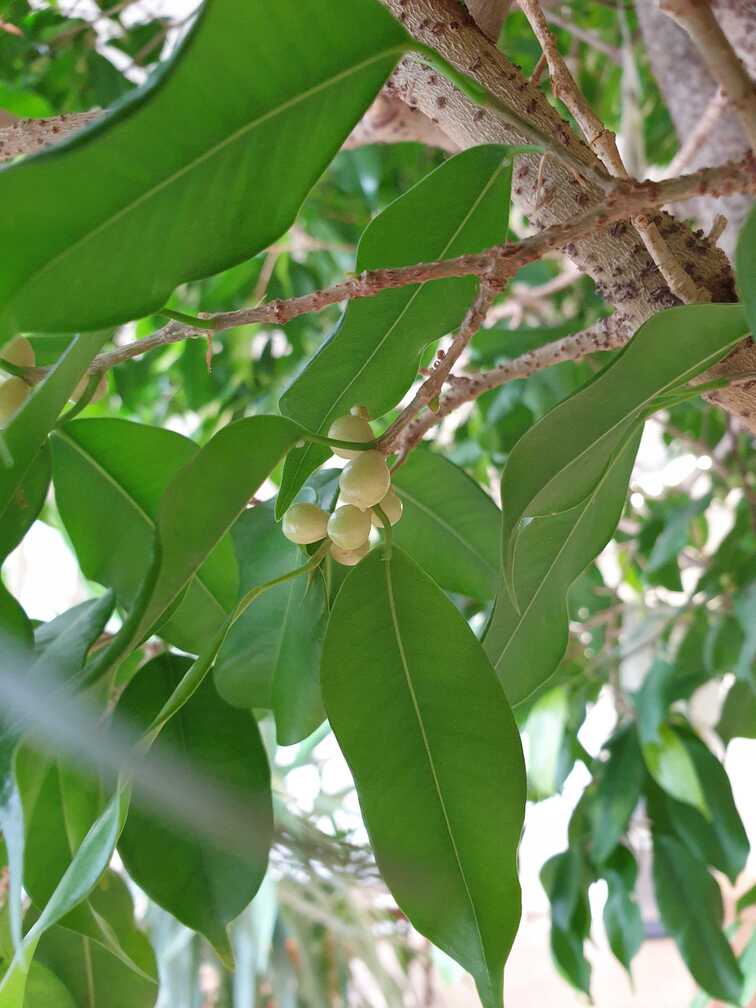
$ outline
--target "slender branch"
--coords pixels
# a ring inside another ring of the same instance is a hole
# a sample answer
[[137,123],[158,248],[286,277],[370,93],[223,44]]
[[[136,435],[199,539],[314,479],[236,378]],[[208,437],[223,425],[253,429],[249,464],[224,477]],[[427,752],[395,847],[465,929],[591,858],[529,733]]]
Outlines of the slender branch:
[[711,75],[719,84],[740,118],[747,139],[752,151],[756,151],[756,87],[726,37],[707,0],[660,0],[660,9],[674,19],[688,34],[698,49]]
[[[617,147],[614,133],[603,125],[578,87],[558,49],[538,0],[520,0],[520,8],[526,16],[548,62],[553,93],[571,112],[590,147],[614,177],[625,179],[629,177]],[[674,295],[686,303],[711,300],[711,295],[699,289],[674,256],[654,223],[643,214],[632,221],[646,248]]]
[[670,163],[664,170],[665,177],[673,177],[680,174],[691,164],[708,135],[715,126],[728,104],[728,100],[723,90],[720,86],[715,92],[701,117],[695,127],[690,133]]
[[603,41],[600,37],[589,31],[578,26],[562,17],[552,9],[547,7],[544,12],[547,21],[566,30],[576,38],[598,52],[602,53],[619,66],[622,67],[622,53],[618,48]]

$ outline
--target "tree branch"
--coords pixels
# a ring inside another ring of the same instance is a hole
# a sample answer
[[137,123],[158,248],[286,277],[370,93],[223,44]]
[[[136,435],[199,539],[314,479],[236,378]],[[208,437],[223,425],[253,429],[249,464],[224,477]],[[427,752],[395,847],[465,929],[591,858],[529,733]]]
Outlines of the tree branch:
[[48,145],[59,142],[95,120],[102,114],[98,108],[80,113],[71,113],[44,119],[20,119],[0,129],[0,162],[24,155],[36,153]]

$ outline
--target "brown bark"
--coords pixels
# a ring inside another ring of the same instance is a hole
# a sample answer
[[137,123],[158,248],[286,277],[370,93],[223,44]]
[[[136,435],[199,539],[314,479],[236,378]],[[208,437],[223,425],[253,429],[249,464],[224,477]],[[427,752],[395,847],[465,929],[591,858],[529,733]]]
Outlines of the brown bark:
[[381,93],[344,143],[344,149],[352,149],[375,143],[419,142],[432,147],[436,147],[450,153],[456,152],[459,148],[443,131],[418,109],[412,109],[397,97]]
[[[499,98],[559,141],[588,164],[598,165],[598,161],[585,144],[578,140],[539,90],[531,86],[517,68],[489,42],[454,0],[381,0],[416,38],[433,48]],[[607,228],[598,228],[590,238],[568,243],[564,250],[582,271],[592,276],[604,298],[635,328],[660,309],[677,303],[633,229],[620,222]],[[397,93],[432,119],[462,148],[486,142],[521,143],[523,138],[501,121],[474,106],[442,77],[416,58],[408,57],[399,65],[392,82]],[[579,181],[552,157],[547,157],[542,171],[538,154],[519,157],[514,175],[513,200],[539,228],[569,220],[601,195],[584,182]],[[671,250],[697,285],[707,289],[716,303],[735,300],[733,278],[725,255],[702,236],[665,213],[654,219]],[[718,401],[756,431],[756,394],[740,385],[719,395]],[[756,368],[756,351],[751,343],[730,356],[728,371]]]

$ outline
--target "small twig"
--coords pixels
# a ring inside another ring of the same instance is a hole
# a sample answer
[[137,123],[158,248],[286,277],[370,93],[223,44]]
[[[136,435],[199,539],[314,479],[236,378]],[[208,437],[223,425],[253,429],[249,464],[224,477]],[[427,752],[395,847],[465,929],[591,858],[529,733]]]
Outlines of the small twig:
[[619,49],[609,44],[593,33],[576,25],[571,21],[566,20],[550,8],[546,8],[544,12],[547,21],[567,31],[577,39],[583,42],[591,48],[605,55],[620,67],[622,64],[622,54]]
[[741,120],[751,150],[756,151],[756,87],[726,37],[707,0],[660,0],[660,8],[684,29],[698,49],[704,62],[712,76],[719,84]]
[[707,236],[707,241],[715,245],[728,225],[728,220],[723,214],[718,214],[714,219],[710,230]]
[[711,131],[716,125],[722,113],[728,105],[728,100],[723,90],[720,86],[715,92],[700,119],[670,163],[664,170],[665,177],[675,177],[688,168]]
[[[614,134],[608,130],[594,112],[578,87],[558,49],[538,0],[520,0],[520,8],[526,16],[548,62],[553,93],[568,109],[575,119],[589,146],[614,177],[627,180],[628,174],[618,151]],[[645,214],[634,219],[633,223],[648,251],[674,295],[686,303],[711,300],[710,294],[699,290],[672,253],[655,224]]]
[[538,310],[547,299],[571,286],[584,275],[578,270],[570,265],[552,280],[537,286],[532,286],[522,283],[515,283],[507,293],[506,301],[499,305],[495,305],[489,310],[484,323],[484,328],[491,328],[501,319],[521,316],[525,307]]
[[547,61],[544,53],[542,53],[537,62],[530,77],[530,83],[535,86],[540,82],[544,72],[547,68]]

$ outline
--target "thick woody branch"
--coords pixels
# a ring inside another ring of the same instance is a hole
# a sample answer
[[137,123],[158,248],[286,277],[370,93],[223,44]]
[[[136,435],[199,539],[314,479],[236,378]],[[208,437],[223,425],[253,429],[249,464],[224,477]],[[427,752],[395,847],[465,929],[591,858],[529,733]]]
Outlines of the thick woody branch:
[[729,42],[713,12],[709,0],[661,0],[660,8],[671,17],[687,32],[699,51],[712,77],[717,81],[740,118],[746,136],[752,150],[756,150],[756,87]]
[[466,0],[466,5],[470,14],[482,32],[495,43],[497,42],[502,26],[511,5],[511,0]]
[[44,119],[20,119],[0,129],[0,162],[24,155],[36,153],[45,147],[63,140],[98,118],[101,113],[97,108],[83,113],[72,113]]

